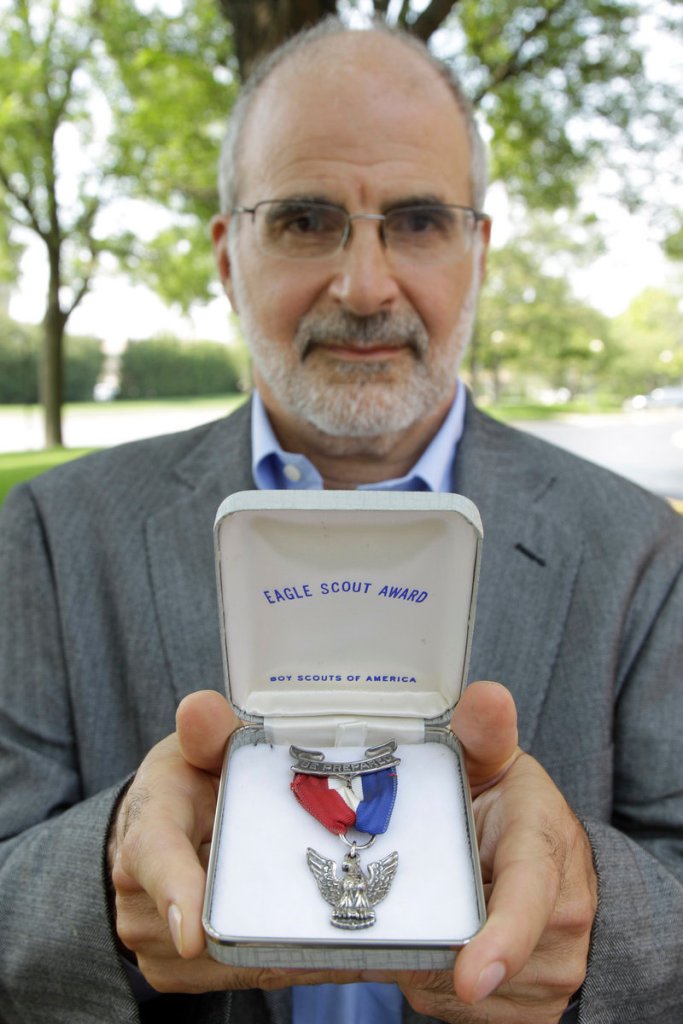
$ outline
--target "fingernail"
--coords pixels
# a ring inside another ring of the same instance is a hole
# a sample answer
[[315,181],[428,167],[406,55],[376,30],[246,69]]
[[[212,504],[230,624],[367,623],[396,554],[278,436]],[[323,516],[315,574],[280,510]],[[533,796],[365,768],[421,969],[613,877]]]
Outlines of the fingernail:
[[483,969],[479,976],[474,992],[474,1002],[480,1002],[486,998],[501,984],[505,977],[506,971],[505,965],[501,962],[493,962]]
[[182,915],[179,909],[175,904],[171,904],[168,911],[168,925],[172,939],[178,953],[182,956]]

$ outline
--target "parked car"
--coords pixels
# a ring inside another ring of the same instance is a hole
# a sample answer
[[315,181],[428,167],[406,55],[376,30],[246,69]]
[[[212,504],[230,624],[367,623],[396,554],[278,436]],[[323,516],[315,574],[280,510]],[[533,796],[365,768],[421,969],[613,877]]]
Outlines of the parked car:
[[666,408],[683,407],[683,386],[666,386],[654,389],[648,395],[637,395],[627,401],[624,406],[628,409],[637,410],[652,408]]
[[105,379],[96,383],[93,392],[93,397],[95,401],[102,402],[106,402],[111,401],[117,397],[119,392],[119,387],[117,382]]

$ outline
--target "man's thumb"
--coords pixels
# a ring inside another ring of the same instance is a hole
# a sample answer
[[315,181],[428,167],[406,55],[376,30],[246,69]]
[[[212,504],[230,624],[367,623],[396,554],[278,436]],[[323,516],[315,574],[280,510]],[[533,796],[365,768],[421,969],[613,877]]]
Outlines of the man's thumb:
[[513,698],[507,689],[499,683],[480,681],[473,683],[466,688],[452,716],[451,727],[463,746],[470,785],[474,796],[496,783],[519,755],[516,709]]
[[225,746],[228,738],[241,724],[224,697],[214,690],[205,690],[193,693],[184,698],[179,705],[176,714],[176,722],[178,741],[181,753],[187,762],[199,769],[218,775],[220,774]]

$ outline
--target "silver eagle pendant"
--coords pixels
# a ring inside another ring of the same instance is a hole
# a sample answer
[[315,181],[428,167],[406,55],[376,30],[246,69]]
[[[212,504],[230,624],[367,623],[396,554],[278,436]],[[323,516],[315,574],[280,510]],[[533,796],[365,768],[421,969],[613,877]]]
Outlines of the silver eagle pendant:
[[376,917],[373,907],[388,894],[398,866],[398,852],[394,851],[384,858],[368,865],[367,874],[362,869],[354,843],[350,852],[345,854],[342,864],[342,878],[337,878],[337,864],[309,847],[307,851],[307,863],[317,883],[321,895],[333,908],[331,923],[336,927],[344,929],[358,929],[370,927],[375,923]]

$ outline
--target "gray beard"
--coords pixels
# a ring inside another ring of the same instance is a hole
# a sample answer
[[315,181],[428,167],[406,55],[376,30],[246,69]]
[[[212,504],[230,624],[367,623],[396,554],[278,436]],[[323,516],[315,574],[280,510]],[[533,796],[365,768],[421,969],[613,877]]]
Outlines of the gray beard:
[[[432,413],[452,397],[458,368],[472,333],[478,288],[478,275],[474,274],[471,287],[461,310],[451,343],[432,350],[424,323],[416,312],[396,314],[381,313],[368,317],[358,317],[343,310],[306,314],[299,323],[290,353],[283,353],[282,347],[266,338],[256,327],[237,273],[234,282],[240,308],[243,330],[255,367],[275,398],[289,413],[313,426],[323,434],[333,438],[376,438],[401,432]],[[329,361],[321,368],[315,348],[330,344],[351,343],[358,348],[382,345],[407,347],[413,356],[413,367],[397,375],[392,361],[355,362]]]
[[[383,313],[369,318],[360,318],[343,311],[324,314],[309,314],[301,320],[294,339],[294,350],[298,357],[298,367],[293,371],[279,358],[273,358],[274,346],[257,342],[251,346],[255,364],[276,397],[289,411],[310,423],[323,433],[335,437],[370,437],[400,431],[408,426],[439,397],[427,373],[423,357],[429,340],[422,322],[416,317],[390,317]],[[405,377],[398,381],[393,378],[391,362],[352,363],[339,360],[323,374],[316,367],[316,348],[332,340],[337,344],[352,343],[359,348],[380,344],[407,345],[414,362],[407,387]]]

